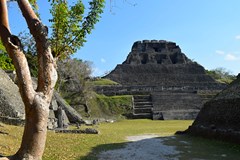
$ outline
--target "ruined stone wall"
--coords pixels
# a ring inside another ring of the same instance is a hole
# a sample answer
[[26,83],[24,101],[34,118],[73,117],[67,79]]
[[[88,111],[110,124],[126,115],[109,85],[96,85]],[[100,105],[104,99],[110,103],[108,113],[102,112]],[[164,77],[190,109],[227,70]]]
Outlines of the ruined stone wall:
[[202,108],[193,124],[187,131],[189,134],[202,136],[210,138],[214,138],[222,140],[231,141],[231,142],[240,143],[240,122],[239,124],[240,118],[240,75],[239,75],[237,80],[236,80],[232,83],[231,83],[229,87],[221,92],[213,99],[205,104],[203,108]]
[[226,85],[217,82],[211,77],[205,73],[205,69],[197,63],[192,61],[184,54],[176,43],[163,40],[153,40],[151,41],[146,40],[142,41],[138,41],[134,43],[130,52],[125,61],[121,64],[117,65],[115,69],[103,78],[108,78],[121,84],[117,86],[105,86],[96,88],[96,92],[108,95],[127,94],[151,94],[153,101],[153,115],[162,115],[164,119],[193,119],[195,118],[205,102],[209,100],[217,93],[226,87]]
[[126,60],[121,64],[117,65],[115,69],[107,75],[105,77],[117,82],[123,85],[148,85],[187,86],[194,86],[202,83],[204,86],[208,83],[216,83],[214,79],[206,74],[204,68],[200,65],[195,62],[193,62],[183,53],[181,51],[180,47],[175,44],[177,43],[160,40],[160,41],[155,40],[149,41],[145,40],[143,41],[138,41],[133,44],[131,51],[128,56]]
[[139,65],[140,64],[182,64],[189,63],[190,61],[182,52],[181,54],[181,49],[174,42],[170,42],[162,40],[158,41],[159,40],[150,40],[152,41],[146,40],[142,40],[144,41],[138,41],[133,44],[132,49],[128,56],[126,60],[123,64]]
[[153,106],[153,113],[160,113],[163,115],[163,119],[167,120],[168,119],[195,119],[197,115],[204,103],[204,102],[200,95],[197,94],[197,92],[191,91],[167,91],[163,92],[155,92],[151,93]]

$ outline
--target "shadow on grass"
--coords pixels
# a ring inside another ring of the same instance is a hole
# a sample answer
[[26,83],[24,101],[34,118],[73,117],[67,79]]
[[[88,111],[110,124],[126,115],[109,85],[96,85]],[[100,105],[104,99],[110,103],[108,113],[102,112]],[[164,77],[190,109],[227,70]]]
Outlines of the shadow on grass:
[[240,153],[240,145],[236,145],[234,144],[200,138],[193,137],[186,135],[176,135],[178,136],[152,138],[139,140],[140,141],[129,142],[114,144],[105,144],[94,147],[88,155],[84,157],[80,157],[79,160],[98,160],[99,156],[101,157],[100,160],[140,160],[144,159],[159,160],[159,159],[180,160],[201,159],[206,160],[214,160],[218,159],[223,160],[228,160],[239,159]]
[[147,159],[151,160],[164,159],[169,159],[176,157],[178,153],[173,146],[163,144],[163,138],[143,137],[145,136],[138,138],[140,137],[135,138],[135,136],[132,136],[136,139],[134,139],[130,142],[121,143],[117,144],[106,144],[97,146],[85,157],[80,157],[79,160],[97,160],[99,157],[99,160],[143,160]]
[[126,143],[121,143],[105,144],[99,145],[93,148],[91,152],[86,156],[78,158],[80,159],[78,160],[98,160],[98,155],[102,152],[112,150],[124,148],[128,143],[129,142],[124,142]]
[[208,139],[186,135],[177,135],[170,138],[164,139],[163,144],[167,145],[174,146],[177,151],[179,152],[178,159],[183,160],[193,159],[212,160],[228,160],[239,159],[240,153],[240,145],[224,142],[221,141]]

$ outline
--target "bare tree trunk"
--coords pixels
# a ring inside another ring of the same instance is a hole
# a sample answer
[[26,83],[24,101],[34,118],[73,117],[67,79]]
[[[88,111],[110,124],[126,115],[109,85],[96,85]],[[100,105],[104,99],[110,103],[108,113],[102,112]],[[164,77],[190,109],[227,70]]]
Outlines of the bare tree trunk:
[[47,37],[47,28],[43,25],[34,12],[29,4],[28,0],[19,0],[17,1],[23,15],[26,20],[31,33],[35,39],[37,47],[38,57],[38,86],[36,92],[33,88],[32,81],[27,61],[22,49],[21,43],[17,36],[11,35],[11,34],[8,22],[8,16],[7,9],[6,0],[0,0],[0,35],[3,43],[9,55],[13,61],[16,71],[19,83],[18,84],[20,93],[23,101],[25,105],[25,109],[26,119],[22,141],[20,148],[15,155],[8,157],[0,158],[0,160],[41,160],[44,151],[46,139],[47,131],[47,123],[49,112],[49,107],[51,99],[53,94],[53,90],[57,80],[57,76],[55,59],[53,58]]
[[26,121],[20,149],[18,151],[11,159],[18,160],[38,160],[42,159],[42,156],[44,151],[47,133],[47,123],[49,111],[48,105],[49,107],[49,105],[44,98],[40,95],[36,94],[33,103],[30,107],[31,108],[26,114]]

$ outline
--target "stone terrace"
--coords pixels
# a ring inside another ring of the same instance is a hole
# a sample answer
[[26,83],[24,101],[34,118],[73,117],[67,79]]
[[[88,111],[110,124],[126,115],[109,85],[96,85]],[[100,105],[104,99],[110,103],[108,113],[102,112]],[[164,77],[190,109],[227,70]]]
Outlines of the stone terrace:
[[151,40],[153,41],[146,40],[142,41],[138,41],[133,44],[131,51],[124,62],[116,66],[114,70],[104,77],[110,79],[119,83],[121,85],[111,86],[101,86],[96,87],[96,92],[108,95],[128,94],[133,95],[150,95],[153,103],[152,114],[152,119],[194,119],[206,101],[210,99],[217,93],[227,86],[224,85],[217,82],[211,77],[205,73],[205,69],[197,63],[192,61],[184,54],[176,43],[162,40]]

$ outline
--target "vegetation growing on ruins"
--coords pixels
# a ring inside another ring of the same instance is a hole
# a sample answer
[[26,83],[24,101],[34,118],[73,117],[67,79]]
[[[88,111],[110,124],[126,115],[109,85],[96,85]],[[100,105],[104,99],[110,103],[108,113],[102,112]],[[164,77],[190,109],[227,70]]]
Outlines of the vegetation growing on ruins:
[[230,71],[225,68],[220,67],[212,70],[206,70],[206,73],[219,82],[222,83],[230,84],[232,81],[236,79],[236,76],[231,73],[231,71]]
[[91,81],[90,83],[93,85],[101,86],[101,85],[105,86],[103,85],[118,85],[118,83],[109,79],[105,78],[96,78],[96,79]]
[[96,94],[96,96],[92,99],[90,99],[89,103],[88,103],[91,110],[90,115],[93,117],[98,117],[120,119],[124,117],[122,116],[127,116],[132,113],[132,96],[128,95],[116,96],[107,96]]

